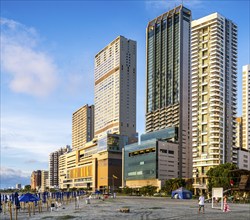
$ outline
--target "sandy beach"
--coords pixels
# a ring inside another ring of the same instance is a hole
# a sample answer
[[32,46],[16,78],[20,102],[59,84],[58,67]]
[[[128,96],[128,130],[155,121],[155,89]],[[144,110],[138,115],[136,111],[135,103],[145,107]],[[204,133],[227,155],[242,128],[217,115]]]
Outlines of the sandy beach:
[[[32,212],[30,218],[26,209],[25,213],[23,210],[18,212],[18,219],[22,220],[27,219],[31,220],[46,219],[58,220],[71,219],[101,220],[105,219],[109,220],[122,219],[140,220],[159,219],[207,219],[212,220],[233,219],[244,220],[250,219],[250,204],[239,204],[231,203],[230,206],[231,211],[223,214],[222,210],[216,209],[212,209],[210,203],[205,205],[205,214],[199,214],[197,202],[196,200],[178,200],[160,197],[155,198],[153,197],[118,197],[114,199],[110,198],[104,200],[100,199],[91,199],[90,204],[86,204],[86,198],[81,198],[79,201],[79,209],[76,205],[75,201],[71,201],[71,203],[65,204],[53,211],[47,210],[46,206],[43,206],[41,214],[36,209],[35,216]],[[9,220],[10,218],[9,212],[4,214],[3,211],[0,216],[2,220]],[[130,213],[123,213],[119,211],[124,208],[129,208]],[[13,214],[13,220],[15,219],[14,212]]]

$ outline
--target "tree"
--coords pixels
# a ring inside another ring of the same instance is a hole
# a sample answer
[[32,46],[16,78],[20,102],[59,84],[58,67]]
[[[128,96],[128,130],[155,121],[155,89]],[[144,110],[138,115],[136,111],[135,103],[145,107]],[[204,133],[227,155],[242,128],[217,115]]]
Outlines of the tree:
[[230,188],[230,181],[233,180],[234,182],[237,177],[237,174],[234,174],[230,171],[237,169],[237,167],[235,164],[229,163],[224,163],[226,164],[221,164],[213,168],[209,169],[209,170],[206,175],[208,176],[208,187],[209,191],[211,191],[213,187],[223,187],[223,189],[227,189]]
[[156,194],[157,190],[157,187],[156,186],[149,185],[141,187],[139,191],[140,193],[140,194],[144,195],[153,196],[155,192]]
[[186,185],[186,183],[184,179],[178,178],[174,178],[172,179],[166,180],[164,186],[162,187],[162,191],[168,194],[171,194],[172,191],[177,189],[181,187],[185,187]]
[[133,189],[129,187],[124,187],[122,190],[122,191],[124,194],[128,194],[132,195]]
[[24,191],[29,192],[31,191],[31,185],[25,185],[24,190]]

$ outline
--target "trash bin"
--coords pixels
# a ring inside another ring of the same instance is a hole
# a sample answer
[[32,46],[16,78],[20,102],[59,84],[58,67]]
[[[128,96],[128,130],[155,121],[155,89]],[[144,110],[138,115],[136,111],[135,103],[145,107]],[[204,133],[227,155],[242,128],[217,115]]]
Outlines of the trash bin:
[[88,198],[86,198],[85,202],[87,203],[85,204],[90,204],[90,199]]

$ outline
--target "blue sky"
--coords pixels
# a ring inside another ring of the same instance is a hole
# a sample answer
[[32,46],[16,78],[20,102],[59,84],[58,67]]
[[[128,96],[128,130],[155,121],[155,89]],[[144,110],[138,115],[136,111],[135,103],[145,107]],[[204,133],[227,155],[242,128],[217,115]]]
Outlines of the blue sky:
[[[25,184],[29,183],[29,177],[32,170],[39,169],[48,169],[48,157],[49,153],[61,147],[71,143],[71,125],[72,113],[86,103],[93,104],[94,96],[94,55],[120,34],[137,42],[137,129],[140,134],[144,131],[145,97],[145,31],[148,22],[156,17],[181,3],[182,1],[37,1],[7,1],[1,0],[1,165],[1,181],[0,187],[12,186],[18,182]],[[192,19],[197,19],[214,12],[218,12],[235,22],[238,26],[238,109],[238,115],[242,113],[241,105],[241,66],[250,63],[249,52],[249,22],[250,18],[249,11],[250,5],[249,0],[236,1],[216,0],[194,0],[184,1],[184,5],[192,10]]]

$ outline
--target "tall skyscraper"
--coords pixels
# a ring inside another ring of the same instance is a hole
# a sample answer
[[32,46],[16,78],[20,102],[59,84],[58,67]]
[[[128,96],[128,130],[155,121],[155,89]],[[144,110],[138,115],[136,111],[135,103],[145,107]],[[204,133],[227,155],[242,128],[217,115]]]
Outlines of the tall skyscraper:
[[51,188],[58,187],[59,185],[59,159],[60,155],[62,155],[70,150],[70,146],[67,145],[67,146],[51,153],[50,152],[49,159],[49,187]]
[[242,77],[243,87],[243,139],[242,148],[250,150],[250,126],[249,128],[250,122],[250,64],[248,65],[243,66],[243,73]]
[[[90,189],[94,191],[97,189],[103,192],[110,192],[122,185],[122,150],[125,145],[132,142],[137,141],[136,124],[136,42],[132,40],[127,39],[123,36],[119,36],[102,50],[95,56],[95,106],[94,119],[95,123],[94,130],[94,136],[93,140],[84,144],[77,148],[74,147],[75,151],[60,156],[59,166],[60,184],[60,188],[67,188],[74,187],[78,188],[82,187]],[[75,120],[80,120],[77,116]]]
[[192,129],[193,163],[193,177],[196,177],[195,188],[207,188],[207,184],[206,173],[211,167],[228,162],[232,162],[233,148],[236,144],[236,102],[237,80],[237,26],[231,21],[217,13],[214,13],[200,19],[192,21],[191,49],[192,69]]
[[77,111],[73,113],[72,120],[72,150],[75,150],[81,147],[86,143],[92,140],[94,136],[94,105],[90,106],[86,105],[77,110]]
[[130,137],[136,135],[136,42],[132,40],[127,39],[123,36],[119,36],[102,50],[95,56],[95,137],[99,138],[108,133],[114,133],[122,135],[126,135]]
[[146,96],[146,132],[151,132],[165,128],[176,127],[178,128],[179,158],[179,177],[191,177],[192,167],[192,159],[189,136],[190,136],[190,126],[191,122],[190,115],[190,47],[191,11],[181,5],[149,22],[147,27],[146,40],[147,43],[146,48],[147,53],[146,64],[147,81]]

